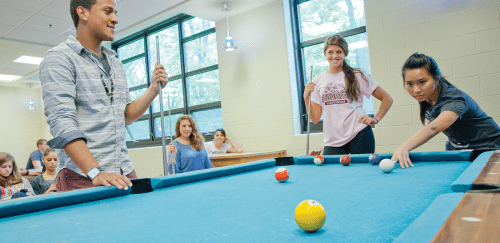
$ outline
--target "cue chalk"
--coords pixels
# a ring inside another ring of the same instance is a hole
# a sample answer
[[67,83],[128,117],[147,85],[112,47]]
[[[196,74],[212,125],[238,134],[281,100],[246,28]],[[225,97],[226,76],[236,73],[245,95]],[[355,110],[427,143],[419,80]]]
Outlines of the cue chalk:
[[152,192],[153,190],[151,183],[151,179],[149,178],[143,178],[139,179],[132,179],[131,181],[133,185],[131,188],[131,194],[136,194]]

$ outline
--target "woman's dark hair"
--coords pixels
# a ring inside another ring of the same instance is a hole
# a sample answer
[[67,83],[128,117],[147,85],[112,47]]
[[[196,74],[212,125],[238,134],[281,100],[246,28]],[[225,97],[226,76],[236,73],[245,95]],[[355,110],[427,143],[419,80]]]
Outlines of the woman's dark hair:
[[[48,147],[44,150],[42,159],[45,160],[45,158],[50,152],[54,152],[55,154],[55,150],[49,147]],[[46,170],[46,165],[44,164],[47,164],[43,161],[44,163],[43,162],[42,172],[43,174]]]
[[354,72],[359,72],[364,79],[366,79],[365,75],[359,69],[355,69],[348,65],[345,59],[347,56],[349,51],[348,48],[348,44],[346,40],[340,35],[334,35],[327,38],[325,43],[324,50],[325,55],[328,47],[334,45],[338,46],[342,48],[345,54],[343,65],[343,71],[345,75],[346,87],[346,92],[348,99],[349,97],[350,102],[354,101],[358,101],[358,97],[360,93],[360,88]]
[[214,134],[214,137],[216,133],[220,131],[222,133],[224,137],[226,137],[226,133],[224,129],[220,128],[216,130]]
[[[446,80],[441,74],[440,70],[436,62],[433,58],[428,56],[424,54],[414,53],[406,60],[402,68],[403,85],[405,85],[405,75],[407,70],[416,69],[426,69],[430,75],[434,78],[435,81],[438,81],[438,86],[441,83],[445,83],[449,86],[454,86]],[[423,125],[425,125],[425,117],[427,102],[423,101],[424,102],[419,102],[420,112],[420,119]]]

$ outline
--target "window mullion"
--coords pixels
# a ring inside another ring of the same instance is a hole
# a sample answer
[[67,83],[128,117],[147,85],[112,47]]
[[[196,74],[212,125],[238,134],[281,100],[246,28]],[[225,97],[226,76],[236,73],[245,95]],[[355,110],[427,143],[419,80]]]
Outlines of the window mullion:
[[179,20],[178,25],[179,37],[179,41],[181,69],[183,93],[184,105],[184,114],[189,114],[188,111],[187,87],[187,83],[186,76],[185,71],[186,73],[186,66],[185,68],[186,62],[186,54],[184,50],[184,42],[182,26],[182,20]]

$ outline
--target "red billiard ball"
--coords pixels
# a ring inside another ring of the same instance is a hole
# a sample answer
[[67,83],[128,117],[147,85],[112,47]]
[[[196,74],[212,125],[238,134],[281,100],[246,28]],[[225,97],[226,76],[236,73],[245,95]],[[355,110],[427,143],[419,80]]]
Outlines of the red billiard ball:
[[348,166],[350,164],[351,160],[351,158],[349,156],[345,155],[340,158],[340,163],[345,166]]
[[280,182],[286,182],[289,178],[289,171],[285,168],[281,167],[276,170],[275,175],[276,179]]
[[324,158],[320,155],[318,155],[314,157],[314,164],[319,165],[323,165],[324,161]]

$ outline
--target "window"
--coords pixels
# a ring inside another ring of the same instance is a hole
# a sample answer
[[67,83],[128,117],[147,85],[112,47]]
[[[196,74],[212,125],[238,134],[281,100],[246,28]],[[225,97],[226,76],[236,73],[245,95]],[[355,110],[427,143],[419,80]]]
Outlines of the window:
[[[326,38],[334,34],[339,34],[344,36],[349,45],[349,53],[345,60],[354,68],[360,68],[370,74],[369,57],[367,42],[366,26],[363,0],[292,0],[291,8],[294,37],[295,53],[299,99],[299,106],[301,117],[301,128],[302,132],[306,131],[307,127],[305,103],[303,101],[303,92],[305,84],[310,81],[311,65],[313,68],[312,76],[313,78],[328,69],[328,64],[323,53],[323,49]],[[363,107],[368,115],[373,116],[373,99],[364,97]],[[322,121],[317,124],[311,124],[311,131],[322,132]]]
[[[215,28],[215,23],[183,14],[116,42],[112,44],[124,66],[127,78],[130,95],[133,101],[146,91],[150,84],[150,78],[157,61],[156,37],[159,36],[160,56],[160,61],[169,75],[169,81],[166,87],[162,90],[164,116],[165,135],[167,139],[171,135],[175,137],[175,125],[178,118],[185,114],[191,114],[196,121],[202,134],[212,133],[217,129],[222,127],[221,103]],[[156,97],[146,112],[135,122],[127,127],[126,141],[128,147],[161,146],[161,121],[159,97]],[[170,105],[171,119],[169,122],[168,111]],[[213,136],[204,136],[209,140]]]

